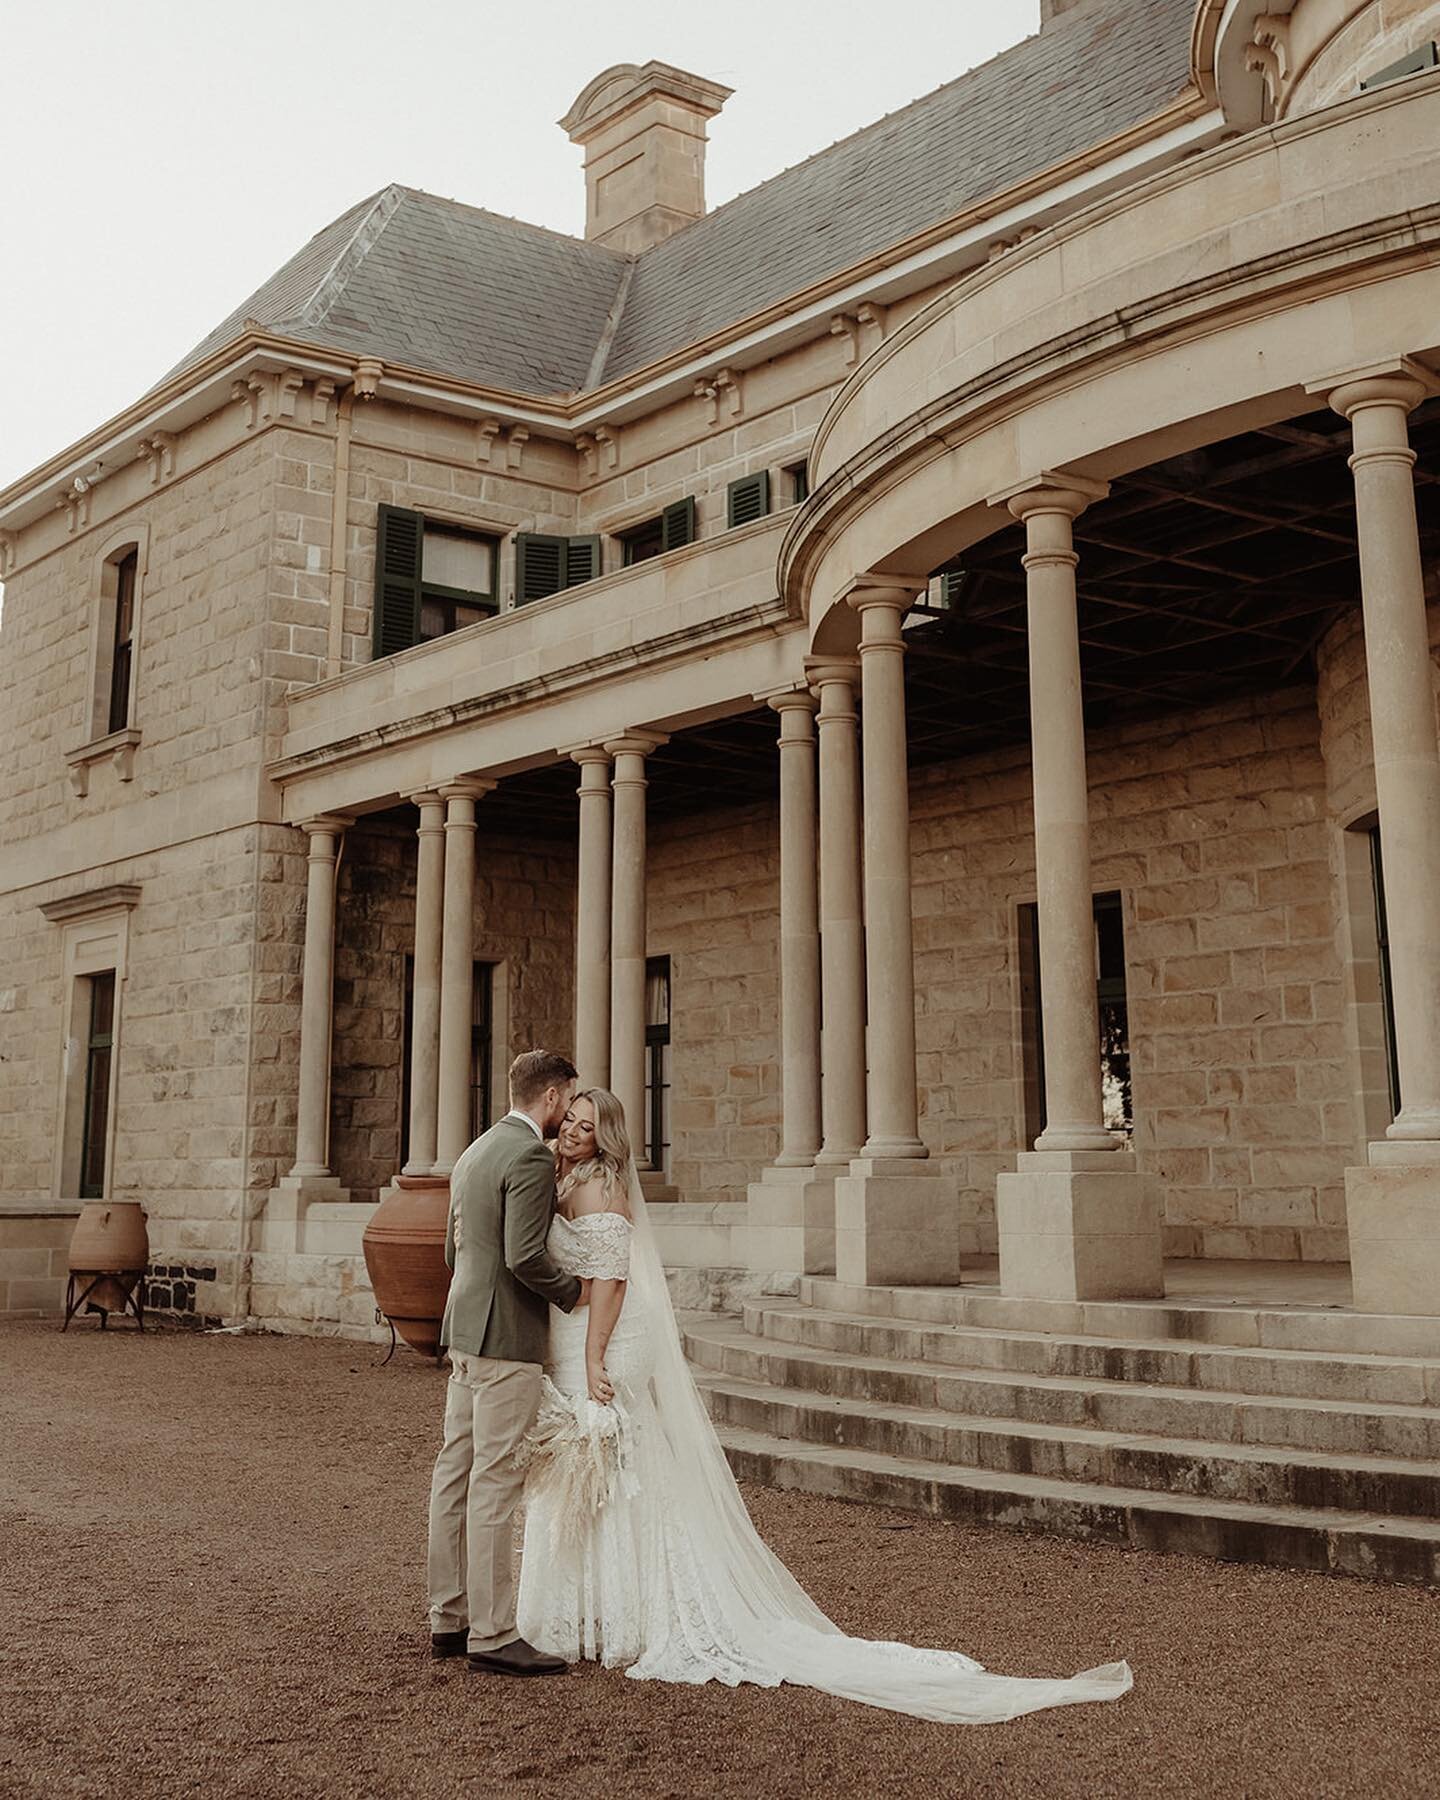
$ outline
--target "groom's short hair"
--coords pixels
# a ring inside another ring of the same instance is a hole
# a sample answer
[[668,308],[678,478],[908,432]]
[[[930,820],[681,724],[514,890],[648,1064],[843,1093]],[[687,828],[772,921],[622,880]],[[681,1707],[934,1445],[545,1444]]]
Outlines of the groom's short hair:
[[577,1078],[578,1072],[574,1064],[561,1053],[535,1048],[516,1057],[509,1069],[509,1087],[512,1104],[522,1106],[531,1104],[551,1087],[561,1087]]

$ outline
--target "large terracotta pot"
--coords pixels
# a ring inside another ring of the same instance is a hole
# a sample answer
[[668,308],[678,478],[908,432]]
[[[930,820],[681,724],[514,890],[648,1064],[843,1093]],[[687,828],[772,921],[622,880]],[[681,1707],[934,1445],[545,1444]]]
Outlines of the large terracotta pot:
[[123,1310],[138,1280],[142,1277],[149,1260],[147,1216],[139,1202],[89,1201],[81,1208],[71,1240],[67,1265],[85,1287],[84,1277],[103,1273],[108,1278],[97,1283],[87,1296],[87,1305],[104,1312]]
[[429,1358],[438,1353],[440,1328],[451,1276],[443,1255],[449,1200],[449,1177],[398,1177],[392,1192],[378,1207],[363,1233],[363,1250],[377,1305],[407,1344]]

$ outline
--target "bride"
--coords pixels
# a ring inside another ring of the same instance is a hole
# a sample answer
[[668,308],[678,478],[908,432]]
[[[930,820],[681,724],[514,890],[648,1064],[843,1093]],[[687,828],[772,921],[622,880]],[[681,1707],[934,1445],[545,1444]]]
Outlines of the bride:
[[589,1304],[567,1314],[551,1308],[551,1352],[539,1415],[527,1444],[526,1522],[518,1608],[518,1630],[532,1645],[569,1660],[593,1659],[638,1679],[775,1686],[787,1682],[941,1722],[998,1722],[1046,1707],[1122,1696],[1133,1680],[1125,1662],[1105,1665],[1068,1679],[1023,1679],[991,1674],[964,1654],[847,1637],[818,1609],[756,1533],[684,1358],[661,1262],[632,1160],[622,1106],[608,1090],[594,1089],[576,1095],[559,1133],[557,1210],[547,1239],[550,1256],[563,1268],[590,1282]]

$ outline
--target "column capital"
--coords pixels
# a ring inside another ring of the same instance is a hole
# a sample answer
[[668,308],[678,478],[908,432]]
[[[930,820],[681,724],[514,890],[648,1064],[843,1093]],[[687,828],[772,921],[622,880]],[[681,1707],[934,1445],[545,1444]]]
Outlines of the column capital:
[[632,730],[605,741],[603,745],[604,751],[613,757],[628,754],[646,756],[654,750],[667,744],[670,740],[668,734],[646,731]]
[[559,754],[564,758],[575,763],[583,769],[586,765],[597,764],[607,764],[611,761],[612,753],[604,744],[594,743],[561,748]]
[[860,667],[858,657],[851,656],[843,657],[807,656],[804,660],[805,675],[811,687],[822,692],[827,685],[843,684],[853,689],[859,678]]
[[987,504],[997,507],[1004,506],[1017,520],[1024,521],[1036,513],[1062,514],[1073,520],[1091,504],[1108,496],[1111,484],[1069,471],[1043,470],[988,497]]
[[1324,397],[1332,409],[1347,419],[1353,419],[1356,412],[1375,406],[1401,407],[1407,414],[1428,395],[1440,391],[1440,381],[1432,371],[1408,356],[1398,357],[1344,371],[1305,384],[1305,393]]
[[427,826],[424,822],[424,815],[427,810],[444,807],[444,798],[440,790],[421,790],[407,796],[409,803],[420,809],[422,815],[421,830],[434,829],[433,825]]
[[843,590],[843,596],[847,603],[863,615],[871,609],[881,608],[893,611],[897,618],[912,606],[925,585],[924,581],[905,574],[882,571],[869,571],[858,574]]
[[355,822],[352,816],[337,814],[319,814],[296,822],[297,828],[306,833],[312,840],[312,846],[315,839],[324,836],[337,837]]
[[818,707],[818,697],[805,686],[793,686],[788,688],[754,696],[783,718],[786,713],[800,711],[814,714]]
[[456,778],[439,786],[435,791],[444,799],[467,798],[477,800],[495,789],[499,782],[489,778],[468,776]]

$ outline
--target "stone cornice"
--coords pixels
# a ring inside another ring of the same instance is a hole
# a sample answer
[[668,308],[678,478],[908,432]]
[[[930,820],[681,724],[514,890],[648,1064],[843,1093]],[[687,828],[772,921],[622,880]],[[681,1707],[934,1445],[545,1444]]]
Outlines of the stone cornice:
[[1361,113],[1416,101],[1419,95],[1391,88],[1251,133],[1158,175],[1043,233],[1001,261],[975,272],[907,321],[838,392],[818,431],[810,462],[822,478],[790,523],[780,555],[780,589],[794,608],[804,606],[807,571],[869,503],[985,422],[1018,416],[1061,370],[1071,385],[1118,359],[1134,359],[1152,339],[1171,342],[1213,331],[1217,321],[1259,316],[1371,280],[1386,267],[1433,261],[1440,250],[1440,204],[1371,221],[1222,268],[1152,294],[1138,294],[1122,313],[1101,304],[1088,324],[1076,325],[1073,307],[1065,331],[1037,341],[895,423],[857,450],[826,466],[826,448],[846,413],[870,384],[884,382],[888,366],[949,313],[964,307],[989,286],[1018,276],[1029,262],[1160,197],[1183,205],[1183,189],[1299,139],[1341,127]]
[[61,923],[84,919],[119,910],[133,909],[139,902],[142,890],[139,884],[112,884],[43,903],[38,907],[46,919],[53,923]]

